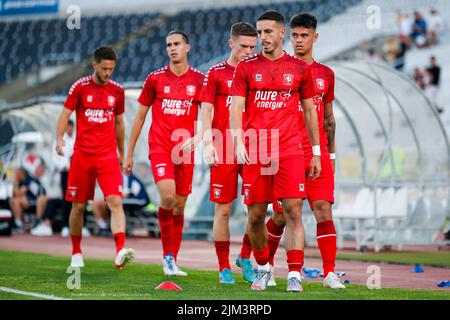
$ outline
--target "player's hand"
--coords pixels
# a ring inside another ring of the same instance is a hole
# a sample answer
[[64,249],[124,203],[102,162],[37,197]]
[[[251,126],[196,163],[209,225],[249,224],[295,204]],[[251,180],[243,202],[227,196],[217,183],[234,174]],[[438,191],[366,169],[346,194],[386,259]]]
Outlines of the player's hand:
[[335,172],[335,159],[331,159],[330,162],[331,160],[331,164],[332,168],[334,174]]
[[123,172],[128,176],[130,176],[132,174],[133,162],[133,157],[127,157],[124,163],[123,162],[122,168]]
[[199,138],[196,136],[186,139],[185,141],[182,145],[181,147],[184,153],[192,153],[195,149],[199,141]]
[[213,143],[209,142],[210,143],[205,144],[204,149],[203,147],[204,155],[203,153],[205,163],[210,166],[217,166],[217,164],[219,160],[217,153],[217,151],[214,146]]
[[321,171],[321,160],[320,156],[313,156],[311,160],[310,167],[310,173],[309,175],[312,179],[313,180],[317,179],[320,175]]
[[250,162],[248,154],[244,144],[242,142],[238,142],[236,146],[236,156],[238,164],[246,164],[246,165],[250,164]]
[[65,146],[65,142],[64,139],[57,139],[55,149],[56,153],[61,156],[65,156],[64,155],[63,147]]
[[124,160],[124,156],[123,155],[119,155],[119,160],[118,158],[119,162],[120,168],[123,168]]

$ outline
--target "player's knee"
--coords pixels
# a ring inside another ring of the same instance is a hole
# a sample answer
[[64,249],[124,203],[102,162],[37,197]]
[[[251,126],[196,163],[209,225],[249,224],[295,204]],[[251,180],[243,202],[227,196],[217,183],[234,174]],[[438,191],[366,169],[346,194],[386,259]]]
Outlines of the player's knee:
[[119,196],[109,196],[107,199],[107,203],[110,209],[113,210],[120,209],[122,205],[122,198]]
[[250,215],[248,219],[248,223],[253,227],[258,227],[265,224],[265,217],[262,215]]
[[313,204],[315,216],[318,223],[332,219],[331,207],[331,203],[327,201],[317,201]]
[[169,208],[174,208],[175,202],[175,195],[173,194],[168,193],[168,194],[161,195],[161,203],[164,207]]
[[86,209],[86,204],[84,203],[77,203],[73,202],[72,205],[71,214],[81,215],[84,214],[84,213]]
[[286,223],[285,218],[283,214],[283,213],[274,212],[274,213],[271,218],[276,226],[280,227],[285,225]]

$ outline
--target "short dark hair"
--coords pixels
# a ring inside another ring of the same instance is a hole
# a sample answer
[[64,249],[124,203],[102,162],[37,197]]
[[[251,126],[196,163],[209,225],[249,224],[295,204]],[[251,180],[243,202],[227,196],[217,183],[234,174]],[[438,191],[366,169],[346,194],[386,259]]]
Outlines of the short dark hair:
[[313,14],[305,12],[304,12],[297,14],[291,18],[290,23],[290,28],[303,27],[303,28],[312,29],[316,30],[317,24],[317,19]]
[[187,43],[185,44],[189,44],[189,39],[187,35],[187,34],[180,30],[174,30],[170,31],[167,35],[167,37],[171,35],[173,35],[177,34],[181,35],[184,40]]
[[74,126],[74,121],[69,119],[68,121],[68,125]]
[[237,22],[232,25],[230,31],[230,37],[247,36],[252,36],[257,37],[257,30],[250,24],[246,22]]
[[285,23],[285,19],[283,15],[277,11],[271,10],[267,11],[266,11],[260,15],[257,19],[257,21],[266,20],[275,21],[279,23],[284,25]]
[[94,61],[98,63],[102,62],[100,61],[103,60],[112,60],[116,61],[117,59],[115,51],[113,47],[109,46],[102,46],[95,49],[94,54]]

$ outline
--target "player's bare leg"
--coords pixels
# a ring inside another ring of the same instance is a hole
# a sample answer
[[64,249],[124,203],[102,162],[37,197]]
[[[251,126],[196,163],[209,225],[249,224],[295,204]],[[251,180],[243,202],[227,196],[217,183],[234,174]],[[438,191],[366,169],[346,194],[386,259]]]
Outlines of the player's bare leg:
[[173,236],[174,223],[174,211],[176,199],[176,189],[175,180],[171,179],[165,179],[158,182],[157,185],[160,197],[160,205],[158,213],[158,217],[160,228],[161,239],[163,250],[163,258],[162,262],[164,274],[169,276],[178,275],[184,276],[187,274],[179,272],[180,271],[176,265],[175,260],[175,256]]
[[111,212],[111,230],[113,234],[116,248],[116,252],[115,267],[121,269],[124,267],[127,262],[131,262],[134,258],[135,253],[133,249],[125,248],[126,228],[126,221],[125,214],[123,209],[122,200],[121,196],[117,195],[111,195],[106,197],[106,202]]
[[269,262],[272,268],[271,277],[269,281],[268,286],[276,286],[275,276],[274,269],[274,257],[278,248],[281,238],[283,234],[286,223],[285,219],[284,214],[280,212],[274,211],[271,217],[266,224],[268,231],[268,236],[269,258]]
[[215,211],[213,229],[214,245],[219,264],[219,282],[225,284],[234,284],[236,280],[234,280],[231,272],[231,268],[229,260],[230,248],[230,234],[229,221],[232,211],[232,202],[227,203],[215,203]]
[[339,278],[334,271],[337,247],[336,249],[336,233],[332,217],[332,205],[329,201],[321,200],[317,200],[312,203],[315,217],[317,224],[317,240],[323,263],[324,273],[324,279],[323,283],[324,287],[335,289],[342,289],[346,287],[341,282]]
[[303,200],[300,198],[293,198],[291,199],[284,199],[282,200],[286,223],[285,246],[287,254],[287,261],[289,270],[287,291],[296,292],[304,291],[301,285],[301,271],[304,261],[304,228],[302,220],[302,208]]
[[84,214],[86,207],[86,202],[72,202],[72,208],[70,214],[69,220],[70,228],[70,234],[72,245],[72,254],[71,267],[84,267],[84,262],[82,256],[81,245],[82,231],[84,218]]
[[254,257],[258,265],[258,271],[251,288],[254,290],[265,290],[271,274],[271,268],[269,262],[269,249],[267,245],[268,235],[265,220],[267,212],[267,203],[254,203],[248,206],[248,214],[247,232],[252,245]]

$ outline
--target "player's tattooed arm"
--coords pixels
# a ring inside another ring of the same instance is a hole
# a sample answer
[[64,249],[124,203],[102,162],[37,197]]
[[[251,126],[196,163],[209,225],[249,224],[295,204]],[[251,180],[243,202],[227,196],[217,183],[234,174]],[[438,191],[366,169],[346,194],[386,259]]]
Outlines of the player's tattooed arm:
[[63,149],[65,143],[63,138],[68,124],[69,119],[73,111],[67,108],[63,108],[63,110],[60,115],[57,121],[56,132],[56,144],[55,149],[58,155],[63,156],[64,156]]
[[324,129],[327,135],[328,143],[328,149],[329,153],[335,153],[335,136],[336,124],[332,107],[332,102],[328,103],[325,103],[324,114]]

